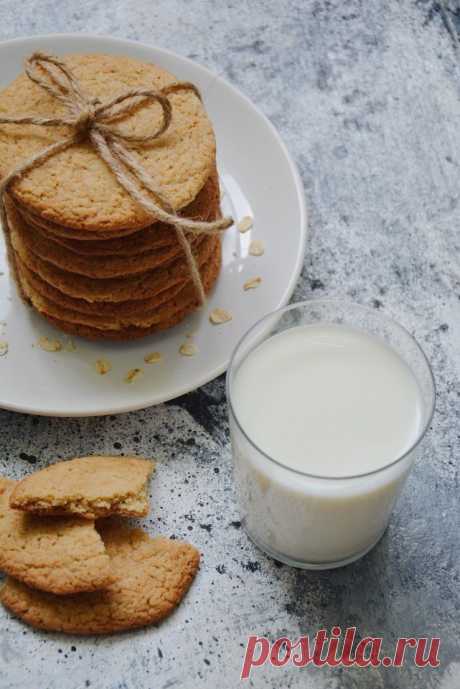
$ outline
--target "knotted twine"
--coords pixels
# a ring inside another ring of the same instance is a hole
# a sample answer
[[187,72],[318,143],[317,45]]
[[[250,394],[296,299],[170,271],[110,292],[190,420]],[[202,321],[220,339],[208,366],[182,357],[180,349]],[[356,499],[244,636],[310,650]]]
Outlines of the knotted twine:
[[[185,233],[216,235],[229,227],[233,221],[228,217],[209,222],[194,220],[179,216],[142,165],[129,149],[128,145],[146,146],[161,136],[170,126],[172,119],[172,107],[168,95],[184,90],[191,91],[201,100],[201,96],[196,86],[188,82],[175,82],[159,90],[144,88],[129,89],[105,103],[84,93],[78,80],[66,64],[56,57],[36,51],[25,62],[25,72],[29,79],[65,105],[68,114],[60,117],[41,117],[30,115],[15,117],[0,116],[0,124],[29,124],[43,126],[71,126],[74,131],[70,136],[50,145],[19,164],[0,182],[0,217],[5,228],[9,226],[5,206],[5,195],[11,184],[53,156],[85,140],[90,141],[94,149],[112,171],[118,182],[125,190],[153,219],[166,223],[172,227],[184,252],[192,279],[201,303],[205,303],[206,298],[200,272]],[[129,115],[139,108],[157,102],[162,110],[162,121],[155,132],[141,136],[124,133],[112,125],[113,121]]]

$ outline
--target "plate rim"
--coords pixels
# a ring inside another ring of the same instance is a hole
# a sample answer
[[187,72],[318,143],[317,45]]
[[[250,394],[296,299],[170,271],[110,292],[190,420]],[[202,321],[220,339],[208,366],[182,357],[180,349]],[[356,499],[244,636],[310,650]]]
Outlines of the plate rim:
[[[84,32],[56,32],[8,39],[0,42],[0,49],[12,45],[51,41],[55,39],[74,39],[98,41],[105,43],[123,45],[134,48],[139,47],[165,54],[169,57],[199,68],[205,72],[209,78],[222,83],[236,96],[243,99],[247,105],[255,111],[268,127],[286,159],[294,183],[300,214],[300,249],[297,256],[295,268],[292,272],[287,286],[278,302],[276,310],[288,304],[297,284],[303,265],[308,235],[308,217],[305,192],[297,164],[277,129],[264,112],[242,91],[223,76],[197,61],[168,49],[136,40]],[[210,382],[226,371],[232,357],[232,353],[224,364],[209,370],[192,385],[185,385],[179,390],[162,397],[161,401],[152,401],[148,403],[134,403],[101,411],[90,411],[76,410],[70,413],[57,410],[37,410],[26,405],[6,404],[0,400],[0,409],[10,411],[38,416],[68,418],[85,418],[114,415],[138,411],[169,402],[193,391]]]

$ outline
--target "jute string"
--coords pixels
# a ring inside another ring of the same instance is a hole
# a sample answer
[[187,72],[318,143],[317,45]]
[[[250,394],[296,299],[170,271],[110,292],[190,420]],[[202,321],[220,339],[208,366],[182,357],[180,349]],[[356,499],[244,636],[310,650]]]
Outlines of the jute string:
[[[65,63],[56,57],[35,51],[26,61],[25,72],[32,81],[65,105],[68,114],[61,117],[41,117],[30,115],[15,117],[0,116],[0,124],[29,124],[43,126],[71,126],[74,131],[70,136],[50,145],[19,164],[0,182],[0,216],[5,228],[9,226],[5,208],[5,195],[11,184],[53,156],[84,140],[90,141],[94,149],[111,170],[118,182],[126,191],[153,219],[169,224],[175,232],[185,255],[192,280],[202,304],[206,301],[204,288],[198,267],[185,233],[216,235],[228,228],[234,222],[229,217],[207,222],[189,219],[179,216],[127,145],[146,146],[162,135],[170,126],[172,119],[172,107],[168,96],[181,90],[192,91],[201,100],[200,92],[192,83],[186,82],[173,83],[160,90],[148,89],[130,89],[104,104],[84,93],[79,82]],[[123,133],[112,123],[116,120],[128,116],[139,108],[157,102],[162,110],[162,120],[156,131],[146,135],[138,136]]]

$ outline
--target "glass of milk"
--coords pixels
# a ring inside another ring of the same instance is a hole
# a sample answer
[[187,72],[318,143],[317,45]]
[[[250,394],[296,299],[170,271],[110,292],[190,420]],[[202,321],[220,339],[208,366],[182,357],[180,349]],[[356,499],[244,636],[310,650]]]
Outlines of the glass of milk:
[[307,569],[325,569],[345,565],[363,556],[379,541],[387,526],[393,507],[411,468],[421,441],[431,422],[435,400],[435,386],[430,366],[420,346],[404,328],[379,311],[338,300],[320,299],[292,305],[268,315],[251,328],[236,348],[227,376],[227,387],[235,476],[243,523],[251,539],[270,556],[290,565]]

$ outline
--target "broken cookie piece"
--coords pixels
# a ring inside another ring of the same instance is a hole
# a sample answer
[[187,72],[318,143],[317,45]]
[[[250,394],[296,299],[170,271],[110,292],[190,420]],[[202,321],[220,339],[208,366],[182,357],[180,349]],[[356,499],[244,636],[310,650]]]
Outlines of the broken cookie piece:
[[156,623],[170,614],[179,604],[190,586],[198,570],[200,557],[198,551],[189,544],[160,537],[152,539],[140,529],[131,529],[109,522],[101,526],[101,535],[110,558],[115,580],[106,590],[76,596],[60,597],[34,590],[11,578],[7,579],[0,593],[0,600],[5,606],[25,622],[42,629],[75,634],[106,634]]
[[9,504],[11,495],[17,484],[9,479],[0,478],[0,570],[38,589],[60,595],[99,590],[113,581],[112,568],[102,540],[95,528],[94,522],[73,517],[61,518],[37,517],[12,509]]
[[148,514],[147,482],[155,466],[153,461],[136,457],[90,456],[56,463],[20,481],[12,493],[10,503],[12,508],[42,515],[76,515],[88,519],[93,519],[115,515],[130,517],[142,517]]

